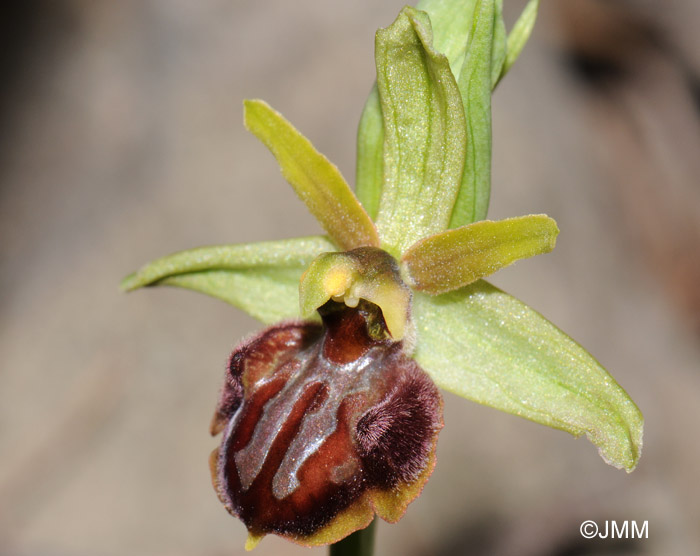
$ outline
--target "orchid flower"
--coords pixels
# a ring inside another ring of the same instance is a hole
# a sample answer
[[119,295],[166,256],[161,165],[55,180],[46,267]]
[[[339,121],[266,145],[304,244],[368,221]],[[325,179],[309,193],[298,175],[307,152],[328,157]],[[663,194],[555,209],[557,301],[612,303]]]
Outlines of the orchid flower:
[[437,387],[471,400],[578,436],[585,434],[609,464],[632,471],[641,455],[643,416],[625,392],[589,353],[534,310],[482,279],[517,260],[553,250],[559,229],[547,215],[520,216],[499,221],[486,220],[490,188],[491,140],[491,93],[521,52],[534,23],[538,2],[531,0],[507,36],[498,0],[423,0],[417,9],[405,7],[392,25],[376,33],[377,80],[366,104],[358,131],[357,185],[354,193],[337,168],[280,114],[259,99],[244,102],[244,125],[270,149],[290,185],[320,223],[325,235],[259,243],[205,247],[179,252],[149,263],[123,281],[123,290],[159,285],[183,287],[222,299],[271,326],[236,347],[230,358],[210,431],[223,437],[211,458],[212,478],[219,498],[248,527],[250,549],[268,532],[304,545],[330,544],[368,526],[376,515],[395,523],[424,486],[435,465],[435,449],[442,424],[442,400]]

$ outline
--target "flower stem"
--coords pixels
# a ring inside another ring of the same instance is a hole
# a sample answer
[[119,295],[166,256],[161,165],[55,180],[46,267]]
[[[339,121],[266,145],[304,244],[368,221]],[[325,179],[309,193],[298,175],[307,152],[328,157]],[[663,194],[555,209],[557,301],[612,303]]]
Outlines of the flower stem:
[[374,544],[376,524],[376,519],[371,522],[369,526],[350,535],[336,543],[330,545],[329,556],[372,556],[374,552]]

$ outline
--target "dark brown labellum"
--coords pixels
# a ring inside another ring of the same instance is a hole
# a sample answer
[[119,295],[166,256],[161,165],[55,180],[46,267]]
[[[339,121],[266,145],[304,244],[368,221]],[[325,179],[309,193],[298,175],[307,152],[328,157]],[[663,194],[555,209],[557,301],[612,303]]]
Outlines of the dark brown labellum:
[[393,341],[386,331],[379,309],[364,300],[354,309],[331,301],[320,310],[324,323],[289,323],[272,326],[237,348],[232,355],[212,427],[212,433],[224,432],[221,445],[212,456],[212,474],[219,497],[231,513],[242,519],[254,539],[268,533],[277,533],[305,545],[328,544],[368,524],[375,513],[391,521],[396,521],[419,492],[432,470],[437,434],[442,425],[442,401],[435,386],[425,372],[403,353],[402,342]]

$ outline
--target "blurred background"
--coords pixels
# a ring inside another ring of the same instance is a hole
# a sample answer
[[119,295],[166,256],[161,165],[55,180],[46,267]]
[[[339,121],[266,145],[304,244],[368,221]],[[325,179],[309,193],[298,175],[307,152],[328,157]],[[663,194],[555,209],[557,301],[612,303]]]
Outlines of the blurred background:
[[[119,279],[150,259],[193,246],[273,239],[319,233],[318,226],[285,183],[271,155],[242,127],[242,99],[261,96],[284,114],[353,181],[356,124],[373,79],[373,34],[393,21],[404,1],[134,1],[29,0],[7,7],[0,28],[0,554],[17,556],[230,555],[242,553],[246,530],[221,507],[210,485],[207,456],[217,443],[207,432],[227,355],[240,338],[261,325],[225,304],[191,292],[162,289],[120,294]],[[377,554],[547,556],[634,554],[692,555],[700,553],[700,442],[700,287],[700,4],[695,0],[578,0],[544,1],[531,43],[494,95],[494,168],[491,218],[547,212],[562,229],[555,252],[502,270],[492,280],[544,314],[590,350],[631,395],[646,416],[645,449],[638,469],[630,475],[605,465],[589,442],[448,395],[435,475],[398,525],[379,525]],[[578,526],[588,520],[648,520],[649,539],[585,541]],[[325,554],[324,549],[305,550],[270,535],[255,554]],[[524,1],[505,0],[507,24],[512,24]]]

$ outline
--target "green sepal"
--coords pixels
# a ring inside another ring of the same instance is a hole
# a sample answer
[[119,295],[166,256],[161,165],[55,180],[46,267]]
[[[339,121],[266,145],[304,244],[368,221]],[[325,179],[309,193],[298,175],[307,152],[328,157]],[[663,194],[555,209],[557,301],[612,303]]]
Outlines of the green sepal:
[[503,78],[518,58],[530,36],[536,20],[539,4],[539,0],[530,0],[514,25],[507,39],[506,57],[496,84]]
[[[372,218],[376,217],[382,190],[383,176],[383,148],[384,134],[381,108],[376,81],[363,109],[358,130],[357,149],[356,195]],[[447,57],[453,74],[458,75],[465,55],[467,40],[472,24],[472,18],[475,0],[423,0],[415,7],[429,14],[433,32],[433,47]]]
[[486,218],[490,195],[491,163],[491,103],[492,81],[492,60],[494,40],[494,26],[496,18],[496,6],[494,0],[480,0],[475,8],[473,28],[470,34],[466,54],[458,80],[463,102],[467,129],[466,158],[461,184],[449,225],[450,228],[456,228],[469,223]]
[[221,300],[241,310],[265,324],[272,324],[282,320],[300,318],[297,298],[299,281],[304,269],[300,267],[278,268],[270,267],[239,270],[219,270],[203,271],[163,278],[157,285],[180,287],[208,295]]
[[609,464],[630,471],[636,466],[642,450],[643,418],[639,410],[627,394],[597,361],[579,345],[539,314],[521,302],[484,281],[479,281],[460,290],[437,296],[415,293],[413,301],[413,317],[417,331],[415,359],[431,376],[438,386],[468,399],[578,436],[584,434],[597,446],[602,457]]
[[426,238],[413,245],[404,255],[401,261],[404,279],[412,288],[432,294],[439,294],[455,290],[496,272],[518,260],[549,252],[554,248],[559,231],[555,221],[545,215],[530,215],[497,221],[483,220]]
[[475,6],[478,0],[422,0],[417,4],[416,9],[424,11],[429,15],[433,31],[433,45],[436,50],[442,53],[448,58],[453,74],[458,76],[462,66],[466,52],[469,37],[473,24],[473,17]]
[[381,107],[376,82],[365,104],[358,127],[357,144],[356,183],[356,196],[372,219],[376,218],[380,202],[383,180],[383,148],[384,136]]
[[246,127],[266,145],[276,158],[286,179],[310,211],[333,240],[343,249],[351,249],[362,246],[379,246],[379,241],[374,224],[336,167],[323,155],[314,148],[312,144],[281,115],[261,100],[245,100],[244,105],[244,119]]
[[[381,106],[375,83],[364,107],[360,121],[357,140],[356,195],[372,218],[376,217],[382,189],[383,171],[383,147],[384,135]],[[415,7],[429,15],[433,33],[433,48],[447,57],[453,75],[458,76],[462,68],[470,34],[472,30],[474,10],[478,0],[422,0]],[[492,86],[502,75],[502,67],[506,57],[506,38],[505,27],[502,16],[502,0],[498,0],[494,14],[494,37],[492,47]]]
[[190,289],[226,301],[265,323],[271,323],[283,318],[299,317],[298,295],[299,279],[306,268],[320,253],[336,250],[337,246],[323,235],[285,240],[245,244],[202,247],[179,252],[153,261],[127,277],[121,283],[122,290],[131,291],[145,286],[166,285]]
[[383,184],[376,225],[384,248],[397,257],[418,239],[447,229],[462,175],[465,149],[465,124],[461,98],[447,58],[433,48],[430,21],[425,13],[406,6],[390,27],[378,31],[376,37],[377,82],[384,127],[383,168]]

